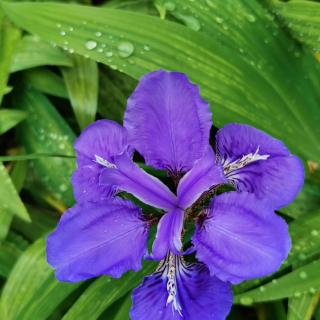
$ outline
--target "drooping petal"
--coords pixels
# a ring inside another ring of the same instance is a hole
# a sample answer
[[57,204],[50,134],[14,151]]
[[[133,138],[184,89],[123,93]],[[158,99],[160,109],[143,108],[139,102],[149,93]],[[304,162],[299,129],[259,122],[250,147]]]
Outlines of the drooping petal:
[[182,248],[181,233],[182,233],[184,218],[184,210],[177,208],[172,211],[164,215],[160,220],[155,240],[154,241],[152,251],[152,258],[158,260],[164,259],[169,250],[176,254],[179,254]]
[[125,272],[132,269],[136,271],[141,268],[141,260],[147,250],[146,245],[148,230],[148,226],[147,222],[143,220],[140,209],[130,202],[119,199],[107,200],[109,201],[98,203],[89,203],[82,205],[77,205],[67,211],[62,217],[56,230],[47,238],[47,261],[52,267],[56,269],[56,276],[59,281],[75,282],[102,275],[108,275],[114,277],[119,277]]
[[233,124],[229,124],[218,131],[216,138],[216,142],[218,153],[222,160],[227,178],[234,183],[239,191],[245,191],[254,193],[259,199],[266,199],[277,209],[289,204],[299,192],[303,184],[304,176],[304,171],[301,161],[295,156],[291,154],[282,142],[261,131],[247,125]]
[[115,156],[124,153],[131,154],[128,146],[126,130],[121,126],[113,121],[105,120],[98,120],[85,129],[75,143],[75,148],[77,156],[77,161],[78,169],[73,173],[72,181],[75,199],[79,202],[90,201],[100,201],[113,196],[115,189],[109,186],[99,186],[99,177],[106,164],[110,163],[111,166]]
[[175,258],[176,262],[173,266],[167,261],[152,275],[145,278],[142,284],[133,291],[132,304],[130,315],[132,320],[179,320],[183,319],[190,320],[209,320],[213,319],[218,320],[224,320],[227,316],[231,308],[232,302],[232,293],[230,285],[219,280],[215,277],[211,277],[207,268],[202,264],[188,264]]
[[218,196],[213,199],[210,205],[206,210],[207,216],[201,224],[197,225],[195,234],[192,240],[196,250],[196,255],[198,259],[206,264],[210,270],[211,274],[216,276],[222,280],[234,283],[238,283],[244,280],[264,276],[276,271],[287,256],[291,245],[290,238],[287,225],[283,219],[274,213],[273,209],[265,202],[258,200],[252,193],[246,193],[230,192]]
[[186,209],[194,203],[203,193],[211,188],[223,183],[227,183],[227,180],[224,175],[222,167],[220,163],[216,163],[215,156],[211,148],[210,148],[204,157],[196,161],[192,169],[187,173],[183,177],[180,181],[178,186],[177,191],[179,206]]
[[130,193],[145,203],[158,208],[166,210],[170,210],[174,208],[177,201],[175,196],[169,189],[169,188],[158,179],[148,174],[136,165],[126,154],[114,158],[115,168],[105,168],[102,172],[100,178],[100,184],[104,185],[108,185],[112,187],[116,187],[120,190]]
[[209,140],[209,134],[212,123],[208,104],[200,96],[198,87],[194,84],[190,83],[186,75],[176,72],[167,72],[162,70],[158,70],[142,77],[136,89],[129,99],[124,119],[124,125],[128,132],[130,144],[144,157],[147,164],[158,169],[166,169],[175,173],[188,171],[196,160],[201,158],[204,154],[207,148]]

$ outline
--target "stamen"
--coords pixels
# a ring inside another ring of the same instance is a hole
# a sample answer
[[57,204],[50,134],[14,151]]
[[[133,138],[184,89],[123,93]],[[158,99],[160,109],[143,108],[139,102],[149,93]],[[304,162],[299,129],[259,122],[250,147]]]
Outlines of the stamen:
[[108,168],[111,168],[116,169],[117,167],[116,165],[97,155],[95,155],[95,162],[99,164]]
[[224,163],[223,165],[224,169],[224,173],[227,174],[231,172],[239,169],[253,162],[261,160],[266,160],[271,156],[266,154],[265,155],[261,155],[259,154],[259,150],[260,146],[259,145],[255,153],[250,153],[246,155],[243,155],[242,158],[241,158],[229,163]]

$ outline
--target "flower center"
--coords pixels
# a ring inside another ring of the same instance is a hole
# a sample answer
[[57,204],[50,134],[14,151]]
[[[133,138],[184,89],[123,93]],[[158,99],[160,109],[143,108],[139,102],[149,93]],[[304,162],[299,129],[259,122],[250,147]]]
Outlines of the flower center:
[[271,156],[267,154],[263,155],[259,154],[259,145],[255,153],[250,153],[242,156],[241,158],[229,163],[227,159],[223,164],[224,172],[226,175],[231,172],[240,169],[253,162],[255,162],[261,160],[266,160]]
[[95,155],[95,162],[99,164],[108,168],[111,168],[116,169],[117,167],[116,165],[101,157],[97,155]]

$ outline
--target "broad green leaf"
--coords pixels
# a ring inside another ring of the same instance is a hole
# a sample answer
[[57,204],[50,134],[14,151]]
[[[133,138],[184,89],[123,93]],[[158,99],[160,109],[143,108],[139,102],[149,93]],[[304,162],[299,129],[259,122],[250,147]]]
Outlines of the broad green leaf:
[[[27,153],[41,153],[73,155],[73,143],[75,136],[73,132],[68,125],[47,98],[37,91],[20,87],[17,94],[14,94],[14,104],[20,106],[22,110],[28,112],[29,116],[19,127],[19,136],[24,147]],[[76,165],[73,159],[48,157],[46,158],[42,157],[37,160],[30,161],[29,178],[34,177],[34,183],[33,188],[37,186],[52,197],[52,201],[57,201],[68,206],[73,205],[73,197],[70,182],[70,177]],[[51,199],[47,199],[49,203]]]
[[107,8],[111,8],[127,10],[139,12],[148,14],[157,15],[158,13],[154,4],[152,0],[113,0],[106,2],[105,5]]
[[13,59],[10,70],[11,72],[15,72],[27,69],[45,65],[68,66],[72,66],[72,62],[70,58],[58,48],[44,41],[42,41],[36,36],[26,36],[21,39],[17,45],[16,53]]
[[315,52],[320,51],[320,2],[308,1],[295,0],[286,2],[278,1],[274,1],[274,8],[277,15],[285,21],[286,25],[290,30],[296,39],[312,48]]
[[16,45],[20,37],[20,30],[13,26],[11,22],[10,22],[4,17],[1,8],[0,10],[0,106],[2,101],[3,97],[6,93],[7,89],[7,83],[9,76],[11,62],[15,53]]
[[54,272],[46,262],[45,253],[45,239],[39,239],[22,254],[12,270],[3,290],[1,297],[1,301],[0,318],[8,320],[42,320],[47,318],[63,300],[67,298],[71,293],[79,287],[79,284],[75,284],[59,283],[54,276]]
[[319,301],[319,294],[310,293],[306,293],[299,297],[298,298],[294,297],[289,299],[288,308],[288,315],[287,320],[310,320]]
[[3,164],[0,162],[0,182],[1,180],[0,189],[0,240],[4,239],[6,236],[13,216],[16,215],[20,218],[26,221],[30,221],[30,218],[26,209],[18,194],[18,193],[10,177]]
[[277,279],[273,279],[273,281],[263,286],[235,296],[233,302],[245,305],[250,305],[254,303],[277,300],[289,297],[301,297],[305,293],[315,293],[320,291],[320,260],[316,260]]
[[63,320],[71,320],[75,319],[80,320],[88,320],[86,319],[94,320],[98,318],[110,305],[130,291],[140,283],[144,275],[151,273],[155,270],[155,264],[150,262],[145,264],[141,271],[137,272],[128,272],[119,279],[113,279],[106,277],[102,277],[94,281],[83,293],[63,318]]
[[0,245],[0,277],[2,277],[7,278],[16,261],[21,254],[22,253],[22,249],[13,242],[9,240],[4,240]]
[[72,107],[80,128],[83,129],[95,120],[95,116],[97,110],[99,82],[98,73],[98,68],[97,63],[92,60],[84,58],[83,56],[73,55],[72,57],[73,67],[69,68],[63,68],[62,71],[63,75],[69,95]]
[[34,69],[29,69],[23,72],[23,76],[24,82],[31,86],[35,89],[46,94],[47,94],[63,98],[68,98],[68,95],[65,84],[62,78],[55,73],[51,71],[47,68],[32,68]]
[[137,84],[137,81],[130,77],[124,74],[114,70],[102,67],[100,71],[100,80],[99,101],[99,105],[98,110],[101,115],[105,118],[114,120],[120,123],[122,123],[123,116],[125,109],[128,97],[130,96]]
[[117,312],[113,319],[114,320],[129,320],[129,313],[131,308],[132,302],[132,300],[131,295],[128,295],[125,299],[120,307]]
[[13,219],[12,226],[12,230],[13,230],[23,235],[27,240],[34,241],[42,237],[46,234],[51,230],[55,228],[57,224],[58,218],[57,214],[53,213],[53,212],[46,209],[41,208],[32,206],[27,206],[28,211],[30,215],[32,222],[30,223],[26,223],[19,219]]
[[0,135],[4,133],[9,130],[15,126],[20,122],[26,118],[27,114],[24,112],[20,110],[7,109],[4,109],[0,110]]
[[[236,42],[230,39],[225,43],[201,31],[203,27],[197,32],[173,22],[165,21],[155,17],[120,10],[96,8],[74,5],[27,3],[2,3],[3,7],[7,15],[18,25],[32,33],[36,33],[45,40],[54,42],[62,48],[68,40],[68,49],[118,69],[136,78],[150,71],[161,68],[178,70],[188,74],[193,81],[200,85],[203,96],[212,103],[215,125],[220,126],[230,121],[243,122],[252,124],[284,140],[292,150],[305,159],[317,161],[320,157],[318,138],[320,128],[318,106],[319,91],[310,86],[310,79],[304,77],[302,54],[285,32],[280,29],[268,12],[257,2],[234,2],[216,1],[219,9],[211,7],[212,2],[202,0],[192,2],[207,8],[208,20],[213,12],[228,14],[228,20],[212,19],[220,29],[224,29],[223,34],[227,33],[226,29],[234,31],[236,37],[240,37]],[[301,134],[295,134],[298,127]],[[235,10],[240,13],[234,15]],[[275,65],[282,65],[277,69]]]
[[320,207],[320,186],[318,182],[310,179],[306,180],[302,189],[293,203],[286,207],[280,210],[292,218],[296,218],[300,216],[314,211]]

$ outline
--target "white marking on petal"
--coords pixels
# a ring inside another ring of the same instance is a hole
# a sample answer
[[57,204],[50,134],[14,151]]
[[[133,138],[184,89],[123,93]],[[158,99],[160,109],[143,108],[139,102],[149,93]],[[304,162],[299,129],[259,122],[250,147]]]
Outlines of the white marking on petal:
[[116,165],[97,155],[95,155],[95,162],[99,164],[108,168],[111,168],[116,169],[117,167]]
[[260,146],[259,145],[255,153],[250,153],[242,156],[241,158],[229,163],[227,161],[223,163],[224,171],[225,175],[233,171],[240,169],[253,162],[261,160],[266,160],[271,156],[267,154],[263,155],[259,154],[259,150]]

